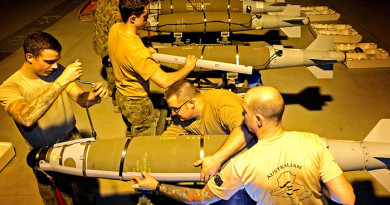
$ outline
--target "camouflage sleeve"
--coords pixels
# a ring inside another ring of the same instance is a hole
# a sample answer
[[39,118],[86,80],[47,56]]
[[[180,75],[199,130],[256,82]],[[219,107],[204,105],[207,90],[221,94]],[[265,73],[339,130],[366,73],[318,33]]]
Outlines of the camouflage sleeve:
[[116,23],[121,21],[121,17],[118,6],[118,2],[114,0],[100,0],[96,2],[94,14],[95,21],[94,25],[93,38],[93,46],[96,53],[102,57],[107,56],[108,54],[108,37],[109,31],[112,25]]

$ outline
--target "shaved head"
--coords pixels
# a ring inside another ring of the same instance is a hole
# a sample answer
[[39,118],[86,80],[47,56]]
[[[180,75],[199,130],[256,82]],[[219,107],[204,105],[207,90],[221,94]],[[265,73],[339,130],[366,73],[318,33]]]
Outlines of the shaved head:
[[245,95],[244,102],[248,109],[250,111],[254,114],[260,114],[269,120],[275,122],[280,123],[283,115],[285,104],[284,106],[284,101],[279,91],[272,87],[266,86],[259,86],[249,90]]

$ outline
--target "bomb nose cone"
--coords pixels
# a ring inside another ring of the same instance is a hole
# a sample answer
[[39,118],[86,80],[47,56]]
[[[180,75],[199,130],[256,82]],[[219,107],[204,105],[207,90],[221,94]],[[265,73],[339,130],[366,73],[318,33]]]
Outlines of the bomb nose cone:
[[28,166],[32,167],[30,168],[34,168],[38,165],[39,161],[36,157],[40,150],[41,149],[37,148],[32,150],[28,153],[27,158],[27,162]]
[[39,161],[41,160],[45,160],[46,156],[46,155],[50,149],[50,147],[46,147],[42,148],[36,148],[30,151],[28,155],[27,156],[27,164],[32,168],[34,168],[39,165]]

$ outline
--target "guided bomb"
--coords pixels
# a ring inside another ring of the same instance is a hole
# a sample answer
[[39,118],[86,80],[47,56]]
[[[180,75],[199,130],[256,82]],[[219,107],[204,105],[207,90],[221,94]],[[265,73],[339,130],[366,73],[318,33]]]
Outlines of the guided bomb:
[[151,3],[149,9],[151,14],[169,14],[178,13],[201,12],[217,12],[226,11],[242,13],[250,13],[254,14],[258,13],[275,12],[280,12],[284,10],[289,4],[282,2],[270,2],[256,1],[252,1],[244,0],[246,1],[234,0],[193,0],[189,1],[177,0],[165,0],[160,1],[155,1]]
[[[202,136],[190,135],[180,135],[178,136],[148,136],[136,137],[132,139],[124,138],[118,138],[102,140],[97,141],[93,138],[65,142],[56,144],[52,147],[47,147],[33,150],[28,154],[27,161],[29,166],[33,168],[36,167],[45,171],[54,171],[74,175],[89,177],[95,177],[122,180],[130,180],[130,176],[140,176],[139,172],[144,171],[148,172],[158,180],[165,181],[200,181],[200,167],[194,167],[193,163],[202,157],[215,153],[223,143],[227,137],[226,135],[206,135]],[[386,143],[336,140],[320,138],[327,144],[328,148],[343,171],[372,170],[389,168],[386,160],[380,159],[389,151],[390,143]]]
[[[346,58],[345,53],[334,50],[333,37],[320,35],[305,49],[291,49],[285,48],[281,45],[266,46],[262,47],[254,46],[228,46],[187,46],[177,47],[159,48],[158,52],[162,54],[171,55],[171,57],[160,58],[157,54],[155,57],[163,65],[174,69],[178,69],[181,67],[177,64],[184,64],[184,59],[180,63],[176,60],[178,56],[184,57],[188,55],[196,55],[201,59],[253,67],[254,70],[258,70],[280,68],[300,66],[316,66],[344,62]],[[318,78],[329,78],[333,77],[333,70],[323,70],[322,68],[310,67],[310,71]],[[235,72],[248,74],[249,67],[244,68],[246,69],[237,69]]]
[[237,31],[245,31],[249,30],[273,28],[289,27],[307,25],[309,21],[307,17],[302,17],[279,15],[255,15],[239,13],[215,12],[207,12],[205,13],[181,13],[160,15],[152,16],[148,19],[150,26],[145,27],[145,30],[149,30],[159,32],[181,32],[185,33],[194,32],[219,32],[228,31],[232,32]]
[[300,26],[309,24],[309,19],[306,17],[300,17],[300,5],[294,5],[283,10],[283,12],[271,15],[265,14],[253,14],[233,12],[228,11],[208,12],[179,13],[159,14],[151,14],[148,19],[149,25],[144,28],[146,30],[160,32],[185,33],[204,32],[202,33],[211,32],[229,32],[253,30],[264,29],[271,29],[280,28],[289,37],[301,37],[301,30]]
[[[203,157],[215,153],[221,146],[227,137],[226,135],[179,135],[177,136],[146,136],[131,138],[118,138],[101,140],[97,141],[93,138],[82,139],[55,144],[51,147],[38,148],[30,151],[27,157],[27,162],[30,167],[46,171],[54,171],[77,176],[106,178],[120,180],[130,180],[131,176],[141,176],[140,171],[146,171],[158,180],[163,181],[181,182],[190,181],[196,182],[200,180],[201,168],[192,166],[194,162]],[[382,119],[363,141],[356,141],[338,140],[321,138],[343,171],[350,171],[367,170],[372,175],[390,191],[390,141],[387,136],[390,132],[390,119]]]

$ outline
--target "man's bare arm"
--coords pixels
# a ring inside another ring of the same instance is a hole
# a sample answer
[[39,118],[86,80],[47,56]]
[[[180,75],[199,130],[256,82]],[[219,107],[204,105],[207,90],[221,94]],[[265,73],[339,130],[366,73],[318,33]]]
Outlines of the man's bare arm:
[[355,203],[355,199],[356,199],[353,189],[351,185],[346,179],[342,173],[341,175],[325,183],[325,187],[322,188],[323,193],[329,198],[338,203],[351,205]]
[[25,100],[17,100],[11,103],[8,108],[7,111],[16,122],[20,124],[28,127],[34,124],[44,115],[64,89],[72,82],[74,81],[82,75],[82,68],[81,63],[77,61],[77,62],[68,65],[61,75],[40,95],[35,98],[29,102]]
[[[160,184],[159,191],[165,195],[177,201],[191,204],[204,203],[211,203],[220,200],[220,198],[213,194],[207,184],[203,189],[199,189],[189,188],[171,185],[165,184]],[[138,182],[136,184],[132,184],[132,188],[146,190],[156,190],[157,186],[159,182],[151,176],[144,171],[140,172],[144,178],[142,179],[136,176],[131,177],[132,182],[134,181]]]
[[160,188],[160,192],[169,197],[180,202],[188,203],[190,204],[203,203],[207,203],[207,204],[215,202],[221,200],[217,196],[212,193],[207,184],[206,185],[203,189],[198,189],[183,187],[166,184],[162,184]]
[[225,141],[223,145],[219,148],[217,152],[210,156],[207,156],[201,159],[194,163],[195,166],[198,166],[202,164],[201,181],[207,181],[218,172],[222,164],[231,157],[238,152],[244,148],[253,138],[252,134],[250,134],[248,130],[243,123],[241,126],[234,128]]
[[15,101],[10,104],[7,110],[11,116],[17,123],[28,127],[36,123],[47,111],[52,105],[57,98],[65,88],[67,86],[62,86],[58,83],[54,82],[46,91],[29,102],[25,100],[20,99]]
[[88,92],[84,91],[83,89],[76,85],[68,92],[68,96],[70,97],[82,107],[89,107],[100,102],[102,97],[103,98],[107,98],[108,94],[108,92],[107,88],[103,86],[103,83],[97,81],[96,86],[95,86]]
[[243,123],[241,126],[234,128],[227,138],[224,143],[218,150],[214,155],[221,160],[225,161],[242,149],[247,146],[247,145],[254,137],[249,131],[246,126]]
[[192,55],[188,55],[190,56],[187,56],[186,62],[183,68],[175,72],[171,72],[169,73],[162,71],[164,70],[159,69],[152,75],[150,79],[161,88],[166,88],[168,87],[177,81],[185,78],[193,69],[196,63],[197,59],[198,58]]

